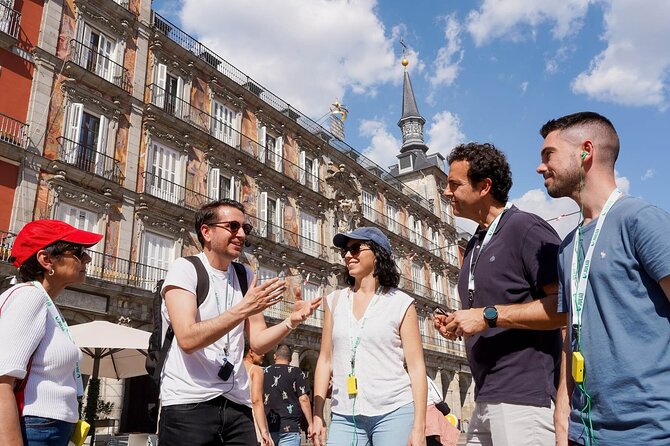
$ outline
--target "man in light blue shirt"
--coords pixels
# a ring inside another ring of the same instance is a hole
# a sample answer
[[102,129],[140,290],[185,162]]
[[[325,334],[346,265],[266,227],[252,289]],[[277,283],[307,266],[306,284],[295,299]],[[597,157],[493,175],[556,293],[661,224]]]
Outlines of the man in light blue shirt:
[[580,112],[547,122],[540,131],[545,140],[541,152],[542,160],[536,171],[544,176],[544,183],[550,197],[571,197],[582,208],[583,222],[563,242],[559,251],[559,311],[569,313],[569,329],[565,338],[555,416],[557,444],[597,445],[670,444],[670,357],[667,353],[670,337],[670,214],[639,199],[622,194],[616,187],[614,169],[619,150],[619,140],[615,129],[607,118],[592,112]]

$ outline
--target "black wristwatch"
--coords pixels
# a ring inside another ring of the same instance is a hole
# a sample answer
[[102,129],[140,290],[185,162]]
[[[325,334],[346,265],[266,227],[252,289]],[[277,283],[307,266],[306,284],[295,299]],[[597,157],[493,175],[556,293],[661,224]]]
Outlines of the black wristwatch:
[[484,308],[483,312],[483,316],[485,320],[490,328],[494,328],[497,326],[498,312],[497,308],[494,306],[488,306]]

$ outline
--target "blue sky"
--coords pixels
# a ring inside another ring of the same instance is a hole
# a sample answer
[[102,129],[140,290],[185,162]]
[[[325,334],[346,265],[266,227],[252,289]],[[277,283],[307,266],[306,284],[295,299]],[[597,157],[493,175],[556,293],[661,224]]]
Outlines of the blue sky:
[[[396,124],[400,116],[402,92],[401,37],[408,47],[409,69],[420,112],[426,118],[425,135],[430,149],[446,156],[455,144],[468,141],[492,142],[508,155],[514,175],[513,202],[548,219],[574,211],[577,205],[566,199],[553,200],[546,196],[540,176],[535,173],[541,144],[538,128],[549,119],[577,111],[592,110],[610,117],[619,132],[623,147],[616,167],[620,186],[631,195],[640,196],[670,211],[669,180],[665,170],[670,163],[670,146],[664,130],[670,127],[670,26],[670,0],[481,0],[477,1],[321,0],[185,0],[179,1],[155,0],[153,8],[315,121],[326,113],[330,104],[338,99],[351,111],[345,125],[347,142],[384,167],[394,163],[402,138]],[[553,221],[562,236],[577,223],[576,216]]]

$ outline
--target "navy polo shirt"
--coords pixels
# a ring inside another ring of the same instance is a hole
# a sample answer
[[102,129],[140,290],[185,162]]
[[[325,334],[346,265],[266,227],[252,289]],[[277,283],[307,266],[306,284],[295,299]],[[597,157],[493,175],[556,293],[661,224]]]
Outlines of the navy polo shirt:
[[[486,233],[485,229],[479,229],[468,243],[458,285],[462,308],[482,308],[489,305],[522,303],[544,297],[543,286],[558,282],[557,254],[561,240],[552,227],[537,215],[521,211],[513,205],[502,216],[494,234],[474,265],[475,291],[471,305],[468,289],[468,277],[472,255],[477,253]],[[559,367],[562,343],[560,330],[536,330],[490,328],[465,340],[470,367],[475,383],[475,401],[480,402],[501,402],[549,407],[555,397],[559,374]]]

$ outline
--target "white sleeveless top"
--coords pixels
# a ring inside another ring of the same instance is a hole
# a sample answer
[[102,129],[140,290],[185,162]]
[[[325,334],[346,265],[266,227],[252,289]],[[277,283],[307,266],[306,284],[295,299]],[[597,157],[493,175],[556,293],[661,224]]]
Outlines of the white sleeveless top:
[[[355,415],[376,416],[389,413],[413,401],[409,376],[403,366],[404,356],[400,336],[400,325],[407,310],[414,300],[402,291],[393,288],[380,296],[376,303],[374,297],[370,304],[375,306],[369,308],[364,317],[356,321],[351,312],[349,289],[335,291],[327,296],[326,301],[333,315],[332,351],[333,387],[331,408],[332,412],[342,415]],[[357,379],[358,393],[354,399],[347,394],[346,378],[351,372],[350,320],[354,329],[351,339],[355,341],[364,318],[366,319],[356,353],[355,374]],[[333,310],[333,300],[337,301]]]

